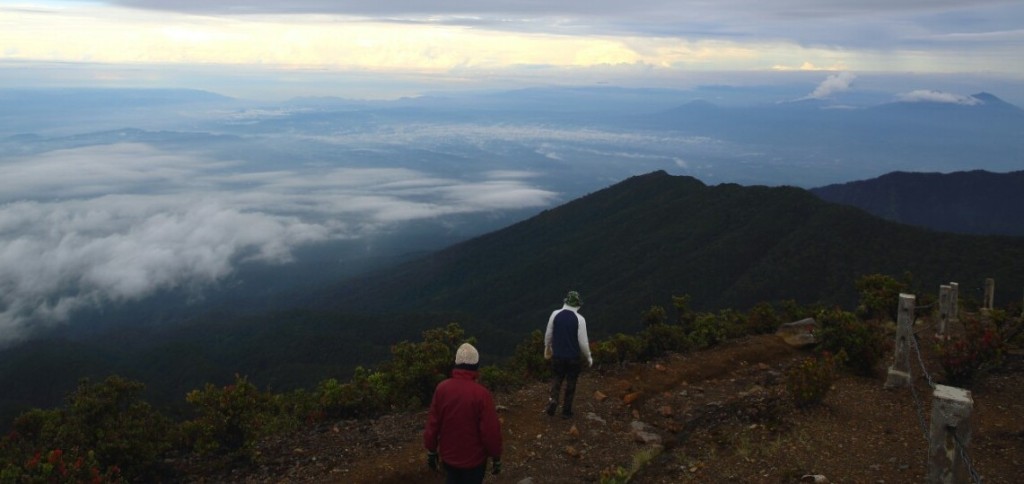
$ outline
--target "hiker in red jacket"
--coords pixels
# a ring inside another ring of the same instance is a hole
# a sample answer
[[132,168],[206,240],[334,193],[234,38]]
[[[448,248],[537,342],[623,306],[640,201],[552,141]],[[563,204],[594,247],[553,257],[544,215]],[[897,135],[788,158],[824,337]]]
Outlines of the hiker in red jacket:
[[451,377],[438,384],[433,395],[424,432],[424,444],[428,454],[428,466],[433,470],[438,470],[439,456],[447,476],[446,483],[482,483],[488,457],[492,459],[492,475],[501,473],[502,436],[500,424],[491,394],[485,387],[475,381],[478,377],[479,353],[471,344],[465,343],[458,348]]

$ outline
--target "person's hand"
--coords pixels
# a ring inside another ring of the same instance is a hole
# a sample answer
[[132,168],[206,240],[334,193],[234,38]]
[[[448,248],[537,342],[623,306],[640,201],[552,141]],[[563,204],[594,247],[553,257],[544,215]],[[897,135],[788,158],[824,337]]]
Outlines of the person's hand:
[[588,357],[588,363],[591,368],[593,365],[593,359],[592,357]]
[[497,475],[501,473],[502,467],[502,463],[499,457],[492,460],[492,472],[490,472],[494,475]]
[[437,452],[432,451],[428,451],[427,456],[427,464],[430,469],[434,471],[438,471],[438,456]]
[[546,360],[550,360],[553,356],[553,351],[552,347],[548,346],[545,346],[544,355],[544,359]]

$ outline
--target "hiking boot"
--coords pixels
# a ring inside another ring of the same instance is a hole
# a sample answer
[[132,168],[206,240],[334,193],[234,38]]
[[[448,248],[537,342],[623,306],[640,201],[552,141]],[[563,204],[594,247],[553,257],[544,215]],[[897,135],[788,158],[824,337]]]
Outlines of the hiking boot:
[[561,415],[562,419],[568,419],[572,418],[573,414],[570,410],[569,412],[563,412]]
[[545,411],[546,415],[552,416],[554,415],[557,407],[557,402],[552,400],[547,404]]

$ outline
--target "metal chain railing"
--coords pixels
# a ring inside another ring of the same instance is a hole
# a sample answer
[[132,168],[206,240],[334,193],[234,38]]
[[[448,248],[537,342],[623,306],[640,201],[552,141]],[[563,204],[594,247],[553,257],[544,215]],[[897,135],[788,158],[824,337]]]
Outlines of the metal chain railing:
[[[923,411],[923,406],[919,397],[917,391],[914,381],[909,351],[905,351],[904,354],[905,363],[908,374],[908,382],[914,402],[919,424],[926,443],[929,442],[929,433],[927,423],[926,423]],[[916,338],[911,337],[911,340],[915,340]],[[916,348],[916,344],[912,345]]]
[[[929,386],[933,391],[936,386],[924,363],[919,347],[917,343],[917,339],[916,335],[910,338],[910,345],[914,351],[917,357],[918,362],[922,370],[922,372],[926,378]],[[910,366],[908,362],[908,367]]]
[[960,440],[954,428],[949,428],[946,430],[952,434],[960,457],[963,461],[973,481],[979,484],[982,482],[981,477],[974,468],[971,460],[967,453],[966,448]]
[[[922,430],[926,442],[929,442],[929,431],[924,417],[923,406],[917,392],[914,381],[910,359],[909,350],[904,355],[906,365],[910,379],[908,385],[915,403],[915,408],[920,426]],[[952,434],[956,443],[958,454],[964,463],[973,481],[978,484],[981,484],[981,477],[974,468],[971,460],[967,453],[966,447],[961,443],[955,431],[955,427],[946,430]],[[916,333],[913,333],[910,339],[909,344],[917,358],[920,367],[929,387],[934,391],[936,386],[932,378],[925,365],[917,340]]]

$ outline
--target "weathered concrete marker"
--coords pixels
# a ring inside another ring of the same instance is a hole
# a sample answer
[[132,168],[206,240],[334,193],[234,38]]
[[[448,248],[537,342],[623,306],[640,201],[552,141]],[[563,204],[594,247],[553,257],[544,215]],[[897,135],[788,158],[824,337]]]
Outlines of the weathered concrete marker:
[[950,285],[941,285],[939,293],[939,322],[937,330],[937,334],[945,334],[949,322],[951,318],[950,316],[952,309],[952,289]]
[[927,482],[931,484],[944,484],[963,483],[971,481],[970,469],[957,448],[957,441],[965,447],[969,444],[971,436],[970,416],[973,408],[973,401],[970,391],[959,388],[940,385],[936,385],[933,396],[929,440],[928,469]]
[[985,278],[984,295],[984,301],[983,308],[990,310],[994,309],[994,301],[995,283],[994,279],[990,278]]
[[897,324],[896,340],[893,363],[889,368],[884,388],[895,388],[910,385],[910,370],[908,361],[910,340],[913,336],[912,327],[914,320],[915,296],[911,294],[901,294],[899,296],[899,304]]

